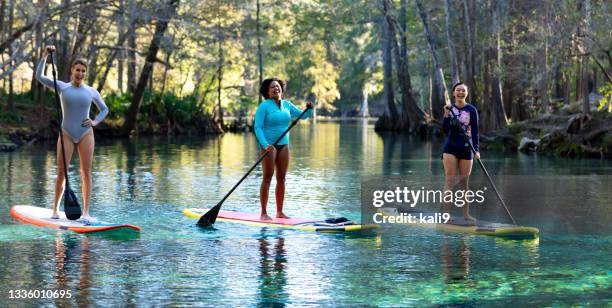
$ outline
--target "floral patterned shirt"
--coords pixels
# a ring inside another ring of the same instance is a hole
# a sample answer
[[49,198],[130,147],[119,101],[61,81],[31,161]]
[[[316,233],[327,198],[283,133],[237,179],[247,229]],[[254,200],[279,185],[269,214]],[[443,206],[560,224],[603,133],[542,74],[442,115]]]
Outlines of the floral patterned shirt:
[[443,119],[442,127],[447,136],[445,143],[445,147],[449,145],[456,147],[465,147],[469,148],[468,140],[463,135],[460,131],[455,128],[451,127],[450,121],[453,116],[457,118],[460,124],[462,130],[468,138],[470,138],[473,146],[476,151],[479,151],[478,111],[474,106],[466,103],[462,108],[459,108],[453,104],[450,111],[451,115]]

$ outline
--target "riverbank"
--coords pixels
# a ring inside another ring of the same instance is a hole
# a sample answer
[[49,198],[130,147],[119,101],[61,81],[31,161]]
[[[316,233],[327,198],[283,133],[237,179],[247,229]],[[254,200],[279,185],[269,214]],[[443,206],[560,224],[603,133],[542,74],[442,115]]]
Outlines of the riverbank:
[[494,150],[508,152],[515,152],[534,153],[573,158],[582,157],[604,158],[612,159],[612,114],[607,112],[594,112],[586,116],[581,113],[571,113],[566,110],[557,114],[549,114],[538,118],[511,124],[501,131],[490,134],[481,134],[481,150]]
[[[581,113],[572,113],[568,107],[555,113],[524,121],[510,124],[505,129],[493,133],[481,134],[481,149],[494,151],[534,153],[554,156],[575,158],[579,157],[612,158],[612,114],[608,112],[593,112],[584,118]],[[57,122],[51,115],[55,114],[53,108],[47,106],[43,113],[37,108],[21,104],[13,117],[5,116],[0,124],[0,152],[13,151],[22,146],[35,143],[39,141],[53,139],[58,135]],[[161,123],[157,121],[141,120],[138,135],[193,135],[216,134],[224,132],[252,132],[252,119],[248,117],[225,117],[225,130],[222,130],[212,117],[201,114],[190,118],[188,123],[172,120]],[[95,128],[97,138],[124,138],[121,118],[109,118]],[[334,121],[342,122],[359,120],[372,122],[375,118],[340,118],[323,117],[316,119],[321,122]],[[143,112],[147,117],[156,118],[147,112]]]

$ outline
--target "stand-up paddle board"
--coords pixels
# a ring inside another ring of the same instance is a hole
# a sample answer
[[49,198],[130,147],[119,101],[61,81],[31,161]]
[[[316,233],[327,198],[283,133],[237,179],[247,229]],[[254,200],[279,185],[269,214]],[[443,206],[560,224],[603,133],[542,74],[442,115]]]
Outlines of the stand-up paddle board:
[[[345,218],[334,218],[321,220],[288,218],[289,219],[277,218],[270,220],[264,220],[260,219],[260,215],[256,213],[246,213],[231,211],[220,211],[217,218],[218,221],[243,224],[252,226],[265,227],[287,228],[307,231],[324,232],[349,232],[377,228],[380,226],[374,225],[365,225],[357,224]],[[191,208],[183,210],[183,214],[190,218],[198,219],[208,211],[208,209]]]
[[100,222],[96,223],[88,224],[74,220],[68,220],[64,212],[59,211],[59,219],[51,219],[52,209],[38,207],[26,205],[14,205],[10,211],[10,215],[15,219],[27,224],[31,224],[37,226],[45,227],[62,230],[67,230],[79,233],[89,233],[109,231],[118,232],[140,232],[140,227],[128,224],[116,224]]
[[[538,237],[539,233],[539,228],[531,227],[517,225],[491,222],[480,220],[472,221],[468,221],[461,218],[453,217],[448,223],[420,223],[420,215],[430,217],[436,213],[414,211],[410,211],[403,214],[411,214],[416,217],[414,224],[408,222],[404,223],[421,227],[429,227],[448,232],[453,232],[492,236],[517,239],[532,239]],[[381,208],[379,212],[390,216],[402,214],[395,208]]]

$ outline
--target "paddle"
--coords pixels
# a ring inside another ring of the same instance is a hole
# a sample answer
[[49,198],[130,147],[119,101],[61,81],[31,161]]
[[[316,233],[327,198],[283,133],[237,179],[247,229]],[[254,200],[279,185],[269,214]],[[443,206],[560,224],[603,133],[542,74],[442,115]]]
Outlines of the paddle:
[[[507,213],[510,218],[512,223],[516,225],[516,222],[505,203],[494,183],[492,178],[489,174],[483,163],[480,158],[476,158],[481,168],[485,174],[489,182],[493,188],[495,192],[497,197]],[[476,151],[470,139],[467,135],[462,127],[460,126],[459,131],[462,136],[467,139],[468,143],[473,154],[476,155]],[[451,117],[458,121],[458,120],[455,116],[449,106],[444,107],[448,110]]]
[[55,93],[55,97],[57,108],[58,118],[60,125],[59,129],[61,145],[62,149],[62,154],[63,166],[66,184],[64,193],[63,198],[64,210],[66,217],[70,220],[76,220],[82,216],[81,208],[75,194],[70,188],[66,163],[65,152],[64,148],[63,135],[61,124],[63,119],[61,112],[61,105],[57,87],[56,72],[54,62],[54,52],[50,50],[51,59],[52,71]]
[[[223,198],[217,205],[201,216],[197,223],[198,227],[209,227],[214,224],[217,218],[220,209],[223,203],[231,194],[243,181],[256,167],[260,163],[264,160],[263,159],[271,152],[266,151],[258,160],[247,172]],[[291,124],[280,136],[272,145],[276,145],[297,123],[302,117],[311,107],[307,107]]]

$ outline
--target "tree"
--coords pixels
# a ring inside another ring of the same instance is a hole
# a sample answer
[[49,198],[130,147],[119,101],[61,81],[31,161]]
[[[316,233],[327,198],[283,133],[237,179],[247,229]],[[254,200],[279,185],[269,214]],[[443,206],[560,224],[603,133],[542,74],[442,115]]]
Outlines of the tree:
[[416,1],[418,10],[424,29],[427,39],[433,62],[434,70],[434,79],[433,77],[434,90],[432,94],[432,116],[436,119],[441,120],[443,113],[443,105],[450,104],[450,100],[447,88],[444,79],[444,74],[438,57],[437,50],[434,42],[435,40],[429,26],[426,13],[420,0]]
[[[8,75],[9,87],[9,94],[7,104],[7,110],[8,112],[12,112],[14,108],[14,93],[13,80],[13,76],[12,72]],[[8,32],[12,34],[14,19],[14,15],[15,0],[10,0],[9,5],[9,9]],[[13,55],[13,48],[11,44],[9,47],[9,54]]]
[[[389,34],[391,38],[393,50],[395,51],[396,65],[396,71],[397,77],[401,91],[402,111],[402,120],[400,123],[400,128],[412,132],[416,132],[427,123],[427,117],[425,113],[417,104],[412,94],[412,89],[410,75],[408,69],[408,60],[406,42],[406,0],[402,0],[400,14],[400,44],[397,43],[396,26],[397,22],[393,19],[391,14],[386,15],[389,25]],[[387,6],[392,9],[393,7],[392,2]]]
[[[263,81],[264,66],[263,61],[263,50],[261,44],[260,20],[260,0],[256,0],[256,28],[257,46],[258,68],[258,76],[259,80],[258,85],[262,85]],[[258,92],[258,104],[260,104],[262,100],[262,95]]]
[[451,34],[451,19],[452,21],[451,14],[451,7],[450,0],[445,0],[445,9],[446,27],[446,31],[447,41],[449,53],[449,57],[451,64],[451,74],[453,83],[457,83],[460,81],[458,68],[457,61],[457,56]]
[[137,13],[136,0],[127,0],[128,6],[128,38],[127,61],[127,89],[129,93],[135,93],[136,83],[136,25],[138,21]]
[[397,126],[399,118],[394,99],[393,91],[392,74],[391,35],[390,27],[388,19],[386,17],[389,13],[389,4],[387,0],[381,0],[383,17],[380,22],[381,36],[382,65],[383,69],[383,89],[384,113],[377,123],[376,127],[384,130],[393,129]]
[[488,5],[490,11],[491,21],[491,28],[485,52],[485,67],[483,72],[484,76],[485,90],[484,96],[485,102],[483,105],[480,119],[483,132],[494,131],[502,128],[507,125],[507,117],[503,105],[503,101],[501,85],[501,76],[502,72],[501,63],[500,37],[501,25],[500,26],[502,4],[503,6],[505,1],[491,0]]
[[160,46],[160,42],[166,30],[171,19],[174,15],[179,5],[179,0],[170,0],[162,11],[155,27],[155,30],[153,38],[149,46],[144,66],[141,73],[129,108],[126,116],[126,120],[123,128],[124,134],[131,134],[135,132],[140,104],[142,99],[147,82],[150,78],[154,63]]

